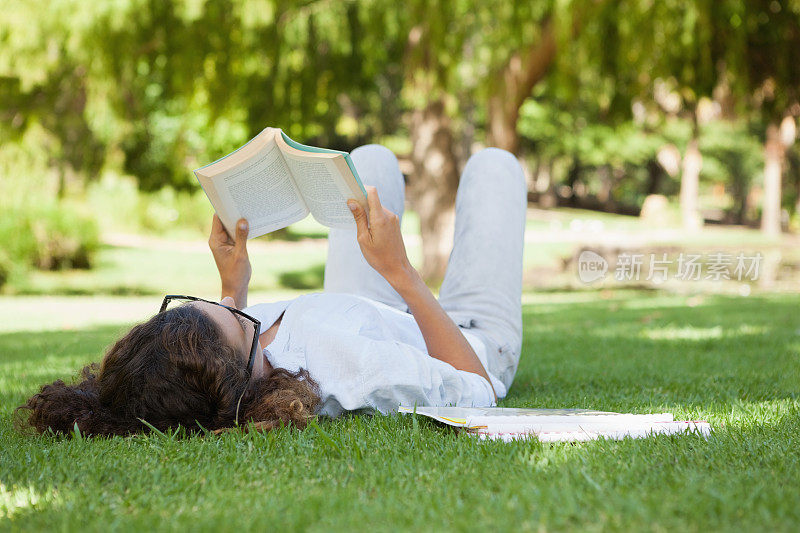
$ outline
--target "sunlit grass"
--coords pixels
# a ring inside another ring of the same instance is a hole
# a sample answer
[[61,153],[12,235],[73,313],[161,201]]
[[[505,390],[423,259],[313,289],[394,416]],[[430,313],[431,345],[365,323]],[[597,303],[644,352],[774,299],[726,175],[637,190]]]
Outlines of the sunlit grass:
[[[15,292],[23,294],[50,294],[95,295],[99,294],[134,295],[158,295],[168,291],[204,295],[213,294],[219,292],[219,279],[211,252],[201,244],[190,249],[171,249],[165,248],[106,246],[100,251],[96,268],[89,271],[74,270],[69,272],[33,272],[25,283],[15,287]],[[327,251],[325,246],[286,245],[282,243],[278,245],[253,246],[250,253],[253,270],[251,290],[258,291],[282,289],[279,279],[282,273],[306,269],[311,265],[324,263]]]
[[[93,269],[52,272],[33,271],[12,279],[1,290],[7,294],[40,295],[107,295],[128,296],[159,295],[171,291],[210,296],[218,293],[218,277],[204,234],[183,229],[158,236],[110,234],[97,254]],[[553,211],[530,210],[527,222],[528,241],[524,249],[523,261],[526,286],[541,288],[584,288],[578,281],[574,265],[566,262],[580,249],[587,246],[596,248],[634,246],[631,250],[638,253],[670,246],[673,268],[677,263],[677,250],[689,249],[696,253],[709,254],[722,248],[751,255],[776,243],[764,239],[760,232],[751,229],[710,227],[701,232],[689,235],[673,229],[665,233],[651,232],[635,217],[571,209],[558,209]],[[327,228],[309,217],[289,227],[290,241],[260,239],[249,242],[249,249],[253,266],[252,291],[266,291],[299,289],[316,290],[322,288],[322,274],[327,254]],[[422,257],[418,214],[409,210],[404,215],[402,228],[406,241],[406,249],[412,265],[421,269]],[[671,290],[697,289],[709,293],[722,284],[734,291],[732,284],[686,282],[668,284]],[[800,262],[800,252],[785,245],[780,251],[787,268]],[[602,233],[591,233],[596,228],[602,226]]]
[[800,516],[800,458],[796,448],[800,427],[800,295],[689,298],[650,291],[607,291],[575,293],[526,293],[524,351],[515,383],[502,406],[579,407],[640,413],[672,411],[677,418],[710,420],[715,433],[707,440],[694,436],[558,445],[480,442],[423,419],[415,423],[407,416],[353,416],[323,421],[303,432],[287,429],[268,434],[228,435],[182,440],[168,436],[72,440],[22,436],[11,430],[10,412],[42,383],[73,375],[82,364],[99,358],[107,345],[125,328],[124,323],[65,331],[0,333],[0,499],[7,526],[26,530],[55,529],[178,529],[394,530],[492,529],[551,530],[793,530]]
[[[5,293],[27,295],[63,295],[86,296],[108,295],[129,296],[162,295],[167,291],[210,296],[216,295],[219,290],[219,279],[212,256],[202,236],[198,234],[191,240],[174,240],[143,237],[140,243],[134,235],[132,245],[106,244],[98,252],[93,270],[45,271],[33,271],[3,287]],[[297,241],[269,241],[258,239],[249,243],[249,253],[253,269],[253,275],[250,287],[252,292],[299,289],[322,289],[322,273],[327,255],[327,229],[309,218],[290,227]],[[409,259],[416,266],[421,266],[421,250],[417,241],[407,244]],[[415,222],[413,217],[402,226],[413,233]]]

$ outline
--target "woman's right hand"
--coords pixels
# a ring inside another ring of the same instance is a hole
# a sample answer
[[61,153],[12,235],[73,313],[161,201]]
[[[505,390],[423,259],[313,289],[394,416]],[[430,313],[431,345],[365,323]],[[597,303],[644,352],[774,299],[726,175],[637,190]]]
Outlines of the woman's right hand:
[[374,186],[366,186],[367,200],[369,208],[369,217],[357,201],[350,199],[347,203],[353,214],[357,228],[357,239],[363,255],[367,262],[378,272],[392,284],[399,281],[413,269],[408,259],[400,229],[399,217],[394,213],[381,205],[377,190]]
[[213,215],[211,232],[208,243],[218,269],[222,286],[222,297],[229,296],[233,297],[240,309],[245,307],[249,283],[251,277],[252,269],[247,250],[248,222],[243,218],[237,221],[237,225],[233,237],[228,233],[217,214]]

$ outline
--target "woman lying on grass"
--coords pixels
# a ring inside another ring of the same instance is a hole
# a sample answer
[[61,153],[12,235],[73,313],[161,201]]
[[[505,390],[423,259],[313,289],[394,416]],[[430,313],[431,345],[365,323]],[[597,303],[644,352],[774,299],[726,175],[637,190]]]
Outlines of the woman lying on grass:
[[267,430],[285,423],[304,428],[307,418],[318,413],[335,417],[344,411],[395,411],[399,405],[439,405],[490,406],[505,395],[517,369],[521,346],[521,285],[526,199],[523,173],[513,156],[499,149],[487,149],[472,157],[465,168],[457,191],[454,246],[437,301],[408,260],[400,230],[405,188],[395,155],[383,147],[372,145],[356,149],[351,156],[368,189],[368,216],[353,200],[354,229],[331,229],[323,292],[246,307],[251,268],[246,247],[247,222],[242,218],[232,239],[215,214],[209,244],[221,277],[222,299],[217,303],[190,297],[167,296],[157,315],[130,330],[110,348],[100,365],[89,365],[82,370],[82,382],[70,386],[60,380],[45,386],[19,409],[25,425],[69,435],[76,427],[84,434],[121,435],[182,426],[191,431],[216,430],[254,422],[259,429]]

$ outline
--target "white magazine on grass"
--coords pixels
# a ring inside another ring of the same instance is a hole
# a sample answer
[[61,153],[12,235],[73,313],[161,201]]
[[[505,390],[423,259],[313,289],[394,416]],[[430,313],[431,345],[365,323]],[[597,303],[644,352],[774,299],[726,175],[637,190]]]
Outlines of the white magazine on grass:
[[615,439],[644,437],[656,434],[670,434],[697,433],[708,437],[711,427],[704,421],[675,421],[672,413],[644,414],[630,414],[578,409],[540,409],[508,408],[416,407],[400,406],[399,412],[423,415],[448,425],[461,428],[484,439],[513,440],[535,437],[544,442],[593,440],[601,437]]

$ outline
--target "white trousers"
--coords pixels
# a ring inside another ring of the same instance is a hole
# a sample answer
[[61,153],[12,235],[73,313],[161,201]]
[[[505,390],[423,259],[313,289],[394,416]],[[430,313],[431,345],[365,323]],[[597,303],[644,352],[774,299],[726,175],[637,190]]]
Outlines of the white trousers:
[[[521,296],[524,236],[527,194],[523,172],[516,158],[510,152],[488,147],[470,158],[461,176],[456,197],[454,243],[439,295],[439,303],[457,325],[481,337],[487,346],[488,370],[510,388],[519,362],[522,339]],[[381,275],[366,262],[357,243],[355,230],[331,229],[324,278],[324,291],[349,293],[368,297],[407,312],[408,307],[402,298]],[[351,155],[362,182],[376,187],[383,206],[395,213],[402,219],[405,195],[404,181],[394,154],[385,147],[373,144],[357,148]]]

